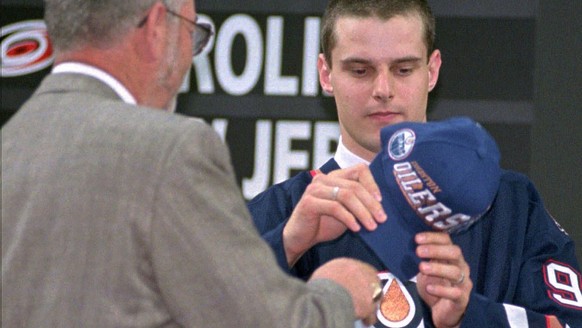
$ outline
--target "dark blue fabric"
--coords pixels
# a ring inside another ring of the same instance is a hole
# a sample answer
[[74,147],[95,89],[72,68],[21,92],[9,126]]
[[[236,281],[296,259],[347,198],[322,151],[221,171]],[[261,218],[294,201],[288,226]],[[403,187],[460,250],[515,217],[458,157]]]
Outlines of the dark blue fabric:
[[[503,304],[508,304],[525,308],[530,327],[545,327],[545,315],[554,315],[572,327],[582,327],[582,300],[581,293],[566,293],[565,297],[574,297],[574,305],[560,302],[560,290],[551,289],[546,281],[549,274],[547,263],[557,263],[559,268],[572,268],[570,278],[578,279],[578,289],[580,285],[580,271],[573,242],[546,211],[534,186],[525,176],[515,172],[504,171],[497,196],[491,209],[483,218],[466,231],[452,237],[455,244],[460,246],[471,270],[470,276],[474,285],[462,327],[510,327]],[[300,259],[293,268],[288,268],[283,247],[281,234],[284,226],[292,211],[311,180],[310,172],[303,172],[288,180],[273,186],[250,201],[248,206],[258,230],[273,249],[282,268],[294,276],[307,279],[313,271],[327,261],[340,257],[350,257],[369,263],[380,271],[388,270],[357,234],[347,232],[336,240],[315,246]],[[320,170],[325,173],[340,167],[332,158]],[[430,314],[425,312],[425,326],[430,327]]]

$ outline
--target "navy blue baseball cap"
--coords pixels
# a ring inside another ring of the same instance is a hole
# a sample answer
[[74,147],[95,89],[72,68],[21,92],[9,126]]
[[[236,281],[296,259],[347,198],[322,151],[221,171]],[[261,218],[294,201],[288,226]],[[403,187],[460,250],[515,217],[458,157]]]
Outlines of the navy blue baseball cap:
[[382,149],[370,164],[371,172],[382,193],[382,205],[389,219],[373,231],[361,230],[360,235],[392,273],[403,281],[407,281],[418,273],[419,258],[415,254],[416,245],[413,238],[417,233],[425,231],[445,231],[452,234],[461,232],[465,230],[488,211],[498,190],[501,173],[499,164],[500,154],[495,141],[481,125],[466,117],[457,117],[446,120],[425,123],[405,122],[385,127],[381,131]]

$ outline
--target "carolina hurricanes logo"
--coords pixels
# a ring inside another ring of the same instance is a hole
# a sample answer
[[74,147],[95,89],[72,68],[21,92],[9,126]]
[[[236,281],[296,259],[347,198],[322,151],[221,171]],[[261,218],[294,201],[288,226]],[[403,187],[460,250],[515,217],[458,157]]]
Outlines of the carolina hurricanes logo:
[[49,41],[44,21],[40,20],[29,20],[8,25],[2,28],[0,36],[2,38],[1,47],[1,68],[0,77],[12,77],[24,75],[36,72],[50,66],[54,60],[53,51]]

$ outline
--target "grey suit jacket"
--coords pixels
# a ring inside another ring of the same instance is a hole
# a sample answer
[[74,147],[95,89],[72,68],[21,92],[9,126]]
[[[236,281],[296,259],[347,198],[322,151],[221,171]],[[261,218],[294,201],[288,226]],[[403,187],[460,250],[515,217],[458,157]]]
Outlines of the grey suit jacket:
[[2,129],[2,327],[294,327],[353,326],[354,320],[350,297],[346,290],[331,281],[321,280],[306,284],[288,277],[279,270],[269,247],[262,242],[252,224],[234,177],[227,148],[209,126],[197,120],[157,110],[125,104],[107,85],[91,77],[75,74],[50,74],[35,93]]

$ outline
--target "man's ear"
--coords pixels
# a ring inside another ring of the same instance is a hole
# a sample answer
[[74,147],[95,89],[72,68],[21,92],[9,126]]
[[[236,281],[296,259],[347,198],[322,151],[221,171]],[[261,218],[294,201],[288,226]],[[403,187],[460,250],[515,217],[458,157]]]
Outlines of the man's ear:
[[319,80],[323,91],[329,95],[333,95],[333,87],[331,83],[331,70],[323,54],[319,54],[318,58],[317,65],[319,76]]
[[168,28],[166,23],[167,15],[166,7],[162,3],[158,1],[151,8],[148,13],[144,24],[139,28],[141,49],[140,53],[145,56],[149,60],[156,60],[164,56],[166,52]]
[[437,83],[442,62],[441,55],[440,51],[438,49],[433,51],[429,58],[428,69],[428,88],[429,92],[433,90]]

